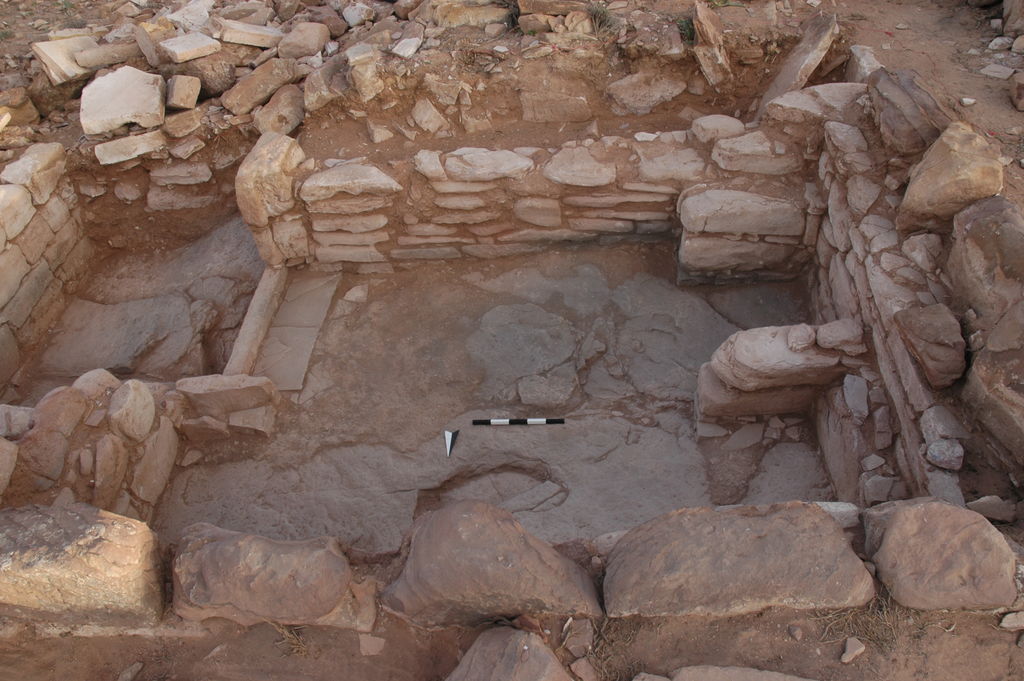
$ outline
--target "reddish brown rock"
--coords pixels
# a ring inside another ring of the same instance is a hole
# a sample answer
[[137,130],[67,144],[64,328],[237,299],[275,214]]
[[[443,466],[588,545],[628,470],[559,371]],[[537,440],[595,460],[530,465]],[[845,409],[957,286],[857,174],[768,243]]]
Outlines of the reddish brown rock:
[[939,501],[915,501],[897,502],[886,516],[880,516],[872,533],[875,538],[882,533],[878,549],[872,556],[878,575],[896,601],[905,606],[918,609],[987,609],[1010,606],[1016,598],[1017,592],[1014,576],[1015,556],[1003,537],[981,514]]
[[229,90],[222,95],[222,104],[235,115],[249,113],[255,107],[268,101],[279,88],[297,79],[299,75],[295,60],[274,58],[266,62],[244,77]]
[[73,504],[65,507],[27,506],[0,512],[0,607],[15,614],[78,624],[116,624],[142,626],[154,623],[160,616],[163,604],[161,591],[162,579],[156,536],[144,523],[103,511],[84,504]]
[[900,335],[924,372],[926,378],[932,387],[939,389],[952,385],[963,373],[966,367],[965,354],[966,345],[957,319],[945,305],[937,304],[931,306],[903,309],[897,312],[893,317]]
[[206,523],[199,523],[186,529],[174,562],[174,610],[182,618],[193,620],[222,617],[247,626],[270,620],[284,624],[313,624],[371,631],[376,615],[372,583],[360,584],[354,582],[352,570],[336,538],[324,537],[302,541],[277,541],[258,536],[225,530]]
[[481,634],[466,653],[454,671],[447,677],[447,681],[571,681],[572,677],[563,668],[555,655],[538,635],[525,631],[503,627],[488,630]]
[[497,617],[511,617],[524,614],[552,614],[599,617],[601,610],[593,584],[583,570],[549,546],[526,532],[510,513],[482,502],[466,501],[452,504],[419,519],[413,529],[409,554],[401,576],[385,591],[382,602],[386,607],[424,626],[439,626],[476,623]]
[[910,155],[922,152],[934,141],[953,119],[920,83],[918,74],[910,70],[889,71],[883,67],[874,71],[867,80],[873,110],[883,141],[902,155]]
[[609,617],[642,616],[708,615],[729,616],[755,612],[774,606],[803,609],[856,607],[867,603],[874,595],[873,579],[853,552],[842,530],[829,515],[814,504],[791,502],[767,507],[742,507],[720,510],[705,508],[679,509],[628,531],[617,543],[609,556],[604,585],[605,601]]

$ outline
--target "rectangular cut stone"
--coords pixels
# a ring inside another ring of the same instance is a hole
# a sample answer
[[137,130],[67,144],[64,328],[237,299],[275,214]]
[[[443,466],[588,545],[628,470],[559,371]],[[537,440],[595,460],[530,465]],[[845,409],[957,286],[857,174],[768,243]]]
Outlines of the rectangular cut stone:
[[436,191],[440,193],[469,193],[482,192],[497,188],[497,184],[489,182],[466,182],[444,181],[436,181],[431,183],[431,187]]
[[619,194],[582,196],[571,196],[564,199],[565,205],[599,208],[617,206],[624,203],[659,203],[668,201],[672,198],[663,194],[651,193],[632,192]]
[[89,134],[97,134],[113,130],[127,123],[135,123],[146,128],[160,126],[164,121],[164,104],[165,84],[161,75],[148,73],[129,66],[122,66],[116,70],[98,77],[88,84],[83,91],[81,100],[80,121],[83,131]]
[[678,214],[685,229],[691,232],[702,232],[762,234],[802,236],[805,224],[802,208],[794,202],[742,191],[717,189],[711,189],[679,200]]
[[201,89],[201,80],[195,76],[175,75],[168,79],[166,103],[168,107],[179,109],[193,109],[196,105]]
[[91,37],[82,36],[59,40],[33,43],[31,47],[32,51],[39,60],[47,76],[54,85],[58,85],[87,76],[93,70],[80,66],[75,59],[75,54],[81,51],[99,47],[98,43]]
[[276,402],[280,398],[277,389],[272,381],[265,377],[241,375],[215,375],[210,375],[180,379],[175,384],[176,389],[185,395],[200,415],[210,415],[223,420],[231,412],[262,406]]
[[442,247],[415,248],[393,249],[389,254],[390,257],[397,259],[429,259],[434,260],[461,258],[461,254],[456,247]]
[[67,624],[105,624],[143,626],[155,624],[162,611],[162,575],[156,535],[143,522],[109,513],[84,504],[74,504],[67,507],[27,506],[0,511],[0,583],[0,602],[23,616],[55,620]]
[[219,37],[223,42],[253,46],[263,48],[268,48],[276,46],[284,36],[283,32],[276,28],[249,24],[240,21],[224,19],[218,22],[220,28]]
[[622,220],[599,218],[571,218],[568,220],[570,229],[584,231],[604,232],[615,233],[628,233],[634,231],[634,222],[627,220]]
[[221,48],[220,42],[201,33],[188,33],[188,34],[168,39],[159,43],[160,50],[174,63],[181,63],[192,60],[218,52]]
[[749,506],[724,509],[688,508],[670,512],[627,532],[610,552],[604,586],[607,614],[612,617],[705,615],[726,616],[754,613],[776,605],[801,610],[837,609],[862,606],[874,598],[874,581],[837,523],[819,507],[801,502],[789,502],[766,507]]
[[386,258],[372,246],[318,246],[315,251],[317,260],[326,263],[351,262],[362,263],[384,262]]
[[346,216],[338,215],[314,215],[312,217],[312,227],[315,232],[322,232],[345,231],[359,233],[379,230],[388,224],[387,216],[379,214]]
[[18,160],[8,165],[0,176],[0,182],[22,185],[31,193],[34,204],[41,204],[48,201],[63,173],[65,166],[65,150],[61,143],[40,143],[32,145],[26,149]]
[[117,163],[159,150],[166,146],[166,139],[162,132],[159,130],[139,135],[117,139],[97,145],[94,150],[96,156],[101,165],[108,165]]

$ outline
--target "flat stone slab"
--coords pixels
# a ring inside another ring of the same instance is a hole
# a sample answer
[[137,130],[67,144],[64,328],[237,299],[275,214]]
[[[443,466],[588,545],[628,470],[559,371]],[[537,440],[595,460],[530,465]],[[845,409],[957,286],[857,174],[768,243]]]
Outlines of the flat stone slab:
[[875,595],[872,577],[854,552],[838,524],[817,505],[791,502],[767,507],[739,507],[726,510],[702,509],[679,509],[629,531],[620,539],[609,557],[604,589],[607,612],[610,617],[707,615],[728,616],[757,612],[769,607],[782,606],[799,610],[864,606]]
[[28,506],[0,511],[0,609],[16,614],[71,623],[145,625],[155,623],[162,610],[162,578],[156,536],[143,522],[103,511],[85,504],[74,504],[67,507]]
[[85,50],[98,48],[98,44],[93,38],[83,36],[64,39],[33,43],[31,47],[33,53],[39,60],[47,76],[54,85],[59,85],[89,75],[93,69],[81,67],[75,59],[75,54]]
[[129,123],[135,123],[143,127],[155,127],[161,125],[164,119],[164,79],[157,74],[151,74],[125,65],[111,73],[99,77],[86,86],[82,94],[80,118],[83,131],[89,134],[97,134],[112,130]]

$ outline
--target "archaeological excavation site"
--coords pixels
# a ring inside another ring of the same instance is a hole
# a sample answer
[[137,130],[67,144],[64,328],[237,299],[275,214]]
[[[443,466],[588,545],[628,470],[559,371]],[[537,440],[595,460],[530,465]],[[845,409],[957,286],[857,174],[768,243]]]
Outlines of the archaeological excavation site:
[[31,681],[1024,681],[1024,0],[0,0],[0,680]]

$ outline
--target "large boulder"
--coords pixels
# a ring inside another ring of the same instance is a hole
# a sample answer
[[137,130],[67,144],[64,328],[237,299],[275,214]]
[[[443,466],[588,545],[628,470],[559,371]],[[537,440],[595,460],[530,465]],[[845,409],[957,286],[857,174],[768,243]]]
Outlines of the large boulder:
[[174,610],[181,617],[192,621],[220,617],[245,625],[269,621],[290,624],[326,625],[368,631],[372,630],[376,614],[372,582],[362,585],[353,582],[353,573],[337,539],[324,537],[302,541],[277,541],[260,536],[225,530],[206,523],[198,523],[186,529],[174,562]]
[[103,511],[83,503],[63,507],[28,506],[0,511],[0,611],[23,616],[79,624],[110,624],[136,626],[152,624],[160,617],[163,605],[160,560],[156,535],[142,522]]
[[874,596],[873,580],[861,561],[857,558],[838,524],[818,506],[798,501],[766,507],[737,507],[724,510],[693,508],[675,510],[629,531],[617,543],[609,556],[604,585],[605,602],[609,617],[698,615],[730,616],[756,612],[774,606],[804,609],[857,607],[866,603]]
[[879,577],[896,601],[905,606],[918,609],[987,609],[1010,606],[1017,597],[1015,578],[1015,556],[1003,536],[981,514],[937,500],[912,500],[908,502],[891,502],[872,509],[865,516],[870,550],[877,546],[872,557]]
[[998,194],[1003,188],[1003,167],[997,151],[969,125],[958,122],[950,125],[928,150],[920,162],[911,171],[909,184],[900,207],[898,225],[904,229],[915,230],[920,228],[920,221],[936,218],[947,219],[975,201]]
[[777,327],[759,327],[734,333],[712,354],[711,365],[717,375],[728,385],[739,390],[750,391],[797,385],[827,385],[845,371],[840,363],[841,353],[834,350],[825,350],[816,345],[814,329],[805,325]]
[[513,617],[523,614],[550,614],[599,617],[602,613],[593,584],[581,568],[546,544],[529,534],[509,512],[478,501],[464,501],[447,506],[419,519],[413,529],[409,554],[401,576],[385,592],[382,601],[385,606],[419,624],[433,626],[476,623],[498,617]]
[[295,168],[306,158],[304,152],[296,141],[286,135],[274,132],[267,132],[261,136],[253,148],[242,162],[235,177],[236,200],[243,218],[247,224],[260,227],[267,226],[271,217],[281,215],[294,205],[293,185]]
[[447,681],[571,681],[572,677],[564,669],[555,655],[539,635],[516,629],[503,627],[488,630],[479,635],[452,673],[447,677]]

